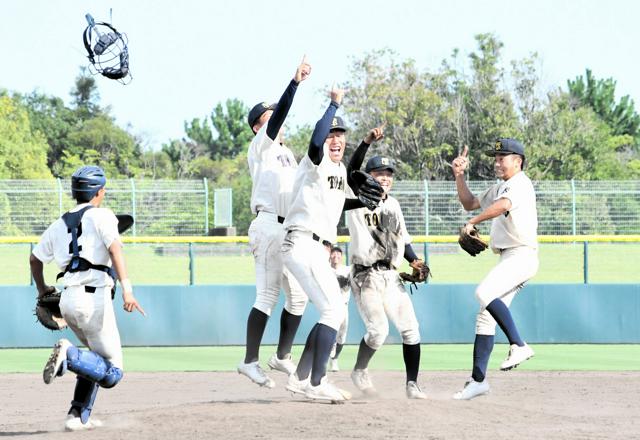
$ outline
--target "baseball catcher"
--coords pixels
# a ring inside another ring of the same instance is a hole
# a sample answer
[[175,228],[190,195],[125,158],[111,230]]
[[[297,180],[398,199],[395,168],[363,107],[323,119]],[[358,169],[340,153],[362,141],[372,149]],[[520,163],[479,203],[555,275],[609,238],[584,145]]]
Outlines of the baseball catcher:
[[476,226],[471,224],[467,224],[460,228],[460,229],[458,242],[462,249],[474,257],[481,252],[488,248],[487,242],[482,239]]
[[353,170],[351,173],[351,179],[354,183],[357,190],[356,195],[366,208],[372,211],[376,209],[384,193],[382,186],[369,174],[360,170]]
[[62,330],[67,327],[67,323],[62,316],[59,305],[61,294],[61,292],[51,285],[44,294],[38,296],[35,311],[35,315],[38,322],[46,328],[53,331]]

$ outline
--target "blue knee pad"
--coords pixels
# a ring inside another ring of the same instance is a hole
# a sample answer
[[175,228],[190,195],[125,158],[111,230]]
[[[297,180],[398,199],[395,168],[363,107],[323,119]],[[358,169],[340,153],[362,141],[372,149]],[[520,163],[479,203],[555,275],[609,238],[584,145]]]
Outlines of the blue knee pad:
[[90,416],[92,409],[99,387],[97,383],[78,375],[73,399],[71,403],[71,410],[69,411],[70,415],[75,408],[80,416],[82,424],[86,424]]
[[116,385],[123,377],[123,373],[121,369],[115,367],[101,356],[91,351],[81,350],[74,346],[70,346],[67,351],[67,368],[79,376],[96,383],[102,387],[106,388],[110,388]]

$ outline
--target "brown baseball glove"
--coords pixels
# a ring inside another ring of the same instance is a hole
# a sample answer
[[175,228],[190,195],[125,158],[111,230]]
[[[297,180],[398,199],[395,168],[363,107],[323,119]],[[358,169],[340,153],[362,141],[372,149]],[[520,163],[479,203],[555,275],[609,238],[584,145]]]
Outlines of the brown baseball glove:
[[417,265],[419,267],[412,267],[412,273],[403,272],[399,273],[399,275],[402,281],[410,283],[410,291],[412,295],[414,286],[417,290],[417,283],[426,282],[427,278],[431,275],[431,270],[422,260],[418,260]]
[[64,318],[62,317],[59,305],[61,295],[60,291],[54,288],[52,288],[41,296],[37,297],[37,302],[35,310],[35,315],[39,323],[49,330],[62,330],[68,326]]
[[481,252],[488,248],[488,244],[481,237],[478,230],[474,224],[473,228],[466,229],[465,226],[461,227],[460,230],[458,242],[461,248],[474,257]]

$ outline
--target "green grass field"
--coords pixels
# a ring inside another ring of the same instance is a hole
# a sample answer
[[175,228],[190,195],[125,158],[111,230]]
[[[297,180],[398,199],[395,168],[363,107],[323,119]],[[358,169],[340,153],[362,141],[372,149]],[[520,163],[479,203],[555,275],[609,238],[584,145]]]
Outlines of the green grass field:
[[[640,345],[564,345],[541,344],[533,346],[537,355],[518,368],[525,370],[551,371],[558,370],[594,371],[640,371]],[[125,370],[140,372],[185,371],[234,371],[237,364],[243,357],[245,348],[236,346],[226,347],[134,347],[124,348]],[[472,344],[423,344],[421,370],[465,370],[470,368],[472,360]],[[51,351],[50,349],[0,349],[0,373],[35,373],[41,371]],[[403,370],[402,345],[385,345],[373,358],[370,368],[376,370]],[[340,356],[340,365],[343,370],[348,370],[353,366],[358,346],[354,345],[347,345]],[[509,350],[506,345],[496,345],[489,367],[495,371]],[[262,362],[266,369],[266,360],[276,349],[272,346],[263,346],[261,353]],[[295,346],[293,354],[294,358],[299,358],[302,346]]]
[[[182,285],[189,283],[189,260],[187,256],[188,245],[183,245],[182,255],[164,256],[153,251],[160,245],[138,244],[126,244],[125,253],[131,278],[135,284]],[[640,283],[640,276],[636,262],[640,260],[640,243],[590,243],[589,248],[589,282],[604,283]],[[453,245],[430,245],[429,247],[429,263],[433,273],[432,283],[478,283],[496,262],[497,256],[487,251],[473,259]],[[255,280],[253,258],[248,252],[244,255],[199,255],[201,251],[211,251],[212,244],[194,245],[196,251],[195,268],[195,284],[253,284]],[[540,254],[540,269],[532,283],[581,283],[583,279],[583,243],[570,244],[542,244]],[[29,283],[29,267],[28,263],[29,245],[0,245],[0,265],[3,269],[0,279],[0,285],[24,285]],[[46,267],[46,279],[53,281],[57,272],[56,268],[51,264]],[[415,250],[422,256],[423,244],[415,244]],[[405,266],[400,270],[409,270]]]

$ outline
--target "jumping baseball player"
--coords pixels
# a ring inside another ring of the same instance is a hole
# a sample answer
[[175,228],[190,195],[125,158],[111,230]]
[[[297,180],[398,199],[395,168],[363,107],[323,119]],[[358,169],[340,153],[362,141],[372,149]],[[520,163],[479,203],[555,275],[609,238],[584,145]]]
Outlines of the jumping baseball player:
[[294,180],[298,165],[292,152],[282,142],[282,127],[294,98],[298,85],[310,75],[311,68],[305,56],[276,106],[261,102],[252,108],[248,116],[248,123],[256,135],[248,148],[248,161],[252,182],[251,210],[257,216],[252,222],[248,232],[251,249],[254,256],[256,272],[256,299],[247,319],[247,334],[245,358],[237,367],[238,372],[245,375],[258,385],[273,388],[275,384],[274,380],[267,376],[259,364],[259,350],[267,322],[279,298],[281,287],[285,290],[285,304],[280,321],[280,335],[277,352],[273,354],[268,362],[270,368],[284,372],[289,375],[296,370],[290,354],[294,338],[307,302],[307,297],[291,274],[283,265],[281,247],[285,232],[283,223],[290,204]]
[[330,357],[328,370],[332,372],[339,371],[338,359],[346,340],[349,320],[348,307],[350,296],[350,275],[351,267],[343,263],[343,254],[342,249],[338,246],[334,246],[330,248],[330,264],[338,281],[344,303],[344,318],[337,333],[336,342],[332,349]]
[[[334,243],[337,237],[337,225],[343,210],[352,208],[345,196],[347,181],[345,166],[341,162],[346,145],[345,126],[341,118],[334,115],[341,102],[344,92],[334,86],[331,91],[331,102],[323,116],[316,124],[307,153],[300,163],[294,184],[295,194],[284,224],[287,233],[282,246],[284,263],[299,282],[320,314],[319,321],[310,332],[295,373],[288,378],[287,389],[295,393],[301,393],[314,400],[343,401],[349,397],[325,379],[327,362],[339,328],[344,318],[344,305],[338,282],[329,263],[323,241]],[[356,198],[353,207],[363,206]]]
[[[366,333],[360,343],[356,362],[351,377],[356,387],[367,396],[373,396],[377,394],[369,375],[368,365],[375,352],[382,346],[389,332],[389,319],[395,325],[403,340],[403,354],[406,371],[405,391],[409,399],[425,399],[426,395],[421,390],[417,382],[421,352],[419,327],[412,303],[403,285],[397,269],[405,258],[412,268],[421,269],[425,263],[417,257],[411,246],[411,242],[398,201],[388,194],[392,188],[395,169],[394,160],[376,155],[368,160],[365,169],[380,183],[384,190],[382,201],[374,211],[363,209],[352,210],[347,213],[347,223],[351,238],[352,265],[351,286],[353,296],[366,328]],[[354,153],[348,167],[348,172],[359,169],[370,144],[383,137],[383,126],[372,130]]]
[[90,350],[81,350],[66,339],[60,339],[56,344],[43,372],[44,383],[49,384],[58,376],[62,376],[67,370],[76,373],[77,379],[74,394],[65,424],[65,429],[73,431],[98,427],[103,424],[90,416],[98,388],[113,388],[123,378],[123,364],[121,344],[112,303],[112,289],[114,285],[111,268],[115,269],[123,290],[123,308],[129,313],[135,309],[144,315],[144,311],[133,295],[132,286],[128,278],[118,228],[118,220],[111,210],[100,207],[105,195],[106,176],[103,170],[96,166],[84,166],[76,171],[71,178],[72,195],[78,203],[76,207],[48,227],[30,257],[31,272],[40,297],[56,288],[44,284],[43,265],[54,260],[64,274],[62,278],[64,287],[59,303],[62,316],[77,337]]
[[464,172],[469,164],[467,146],[452,163],[458,196],[465,210],[469,211],[481,209],[480,213],[469,220],[462,230],[469,232],[478,224],[491,218],[490,246],[500,257],[498,264],[494,267],[476,288],[475,295],[481,305],[477,316],[472,375],[462,390],[454,394],[453,399],[466,400],[489,392],[489,385],[486,376],[487,365],[493,348],[496,322],[500,327],[511,344],[509,354],[500,366],[500,370],[510,370],[534,355],[533,351],[521,338],[508,308],[515,295],[538,270],[537,217],[536,198],[532,182],[523,171],[525,160],[524,147],[518,140],[504,138],[497,140],[493,148],[485,153],[493,157],[496,176],[502,181],[490,187],[477,197],[472,194],[465,181]]

